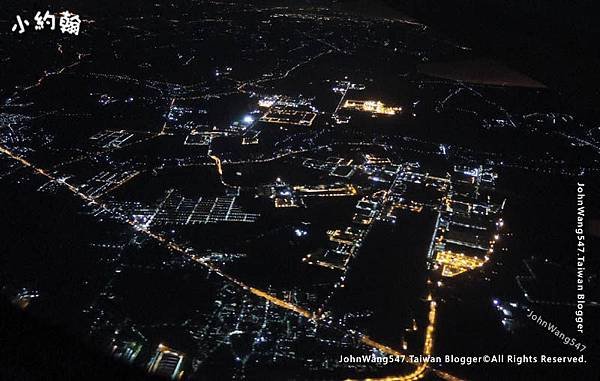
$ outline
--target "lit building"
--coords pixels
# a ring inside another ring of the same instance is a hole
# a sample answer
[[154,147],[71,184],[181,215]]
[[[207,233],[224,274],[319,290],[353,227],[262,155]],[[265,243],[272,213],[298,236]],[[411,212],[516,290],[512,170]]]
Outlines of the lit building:
[[397,107],[387,106],[380,101],[366,100],[346,100],[342,107],[370,113],[377,114],[394,115],[402,110],[402,107]]
[[159,344],[155,354],[150,361],[148,369],[150,373],[166,377],[168,377],[173,380],[179,380],[184,372],[181,369],[184,357],[184,355],[173,350],[163,344]]
[[487,261],[476,257],[467,256],[461,253],[455,253],[451,251],[439,251],[436,256],[436,262],[442,266],[442,276],[448,277],[452,277],[473,269],[480,267]]

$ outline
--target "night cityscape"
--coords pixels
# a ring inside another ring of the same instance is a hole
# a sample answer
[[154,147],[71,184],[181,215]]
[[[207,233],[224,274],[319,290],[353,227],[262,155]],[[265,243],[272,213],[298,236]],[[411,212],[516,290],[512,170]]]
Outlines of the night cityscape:
[[469,45],[469,36],[450,35],[407,5],[412,2],[314,1],[135,1],[129,3],[68,1],[9,4],[0,18],[0,212],[3,218],[0,252],[0,380],[515,380],[598,380],[600,376],[599,288],[600,205],[600,95],[592,80],[586,89],[563,88],[558,75],[524,71],[532,61],[515,68],[518,55],[504,61]]

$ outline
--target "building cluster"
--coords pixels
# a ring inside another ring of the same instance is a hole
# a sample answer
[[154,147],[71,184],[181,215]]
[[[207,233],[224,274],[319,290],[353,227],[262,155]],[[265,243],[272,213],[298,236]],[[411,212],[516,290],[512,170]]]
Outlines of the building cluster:
[[300,97],[294,98],[286,96],[268,96],[258,100],[258,105],[264,113],[259,120],[266,123],[287,124],[310,127],[315,119],[319,111],[311,104],[311,99]]
[[388,115],[395,115],[403,110],[398,106],[389,106],[380,101],[372,100],[346,100],[341,108],[355,110],[370,113],[375,115],[379,114]]
[[450,176],[451,183],[447,193],[443,198],[436,221],[436,228],[430,249],[429,256],[435,268],[441,268],[441,275],[447,277],[453,277],[470,270],[476,269],[484,265],[490,258],[493,253],[496,242],[500,237],[500,232],[503,225],[501,214],[504,207],[504,201],[500,202],[495,199],[493,192],[497,175],[491,169],[482,167],[473,167],[455,166],[453,172]]
[[108,204],[112,207],[116,207],[131,216],[143,226],[162,225],[188,225],[224,222],[243,222],[250,223],[254,222],[260,217],[259,213],[246,212],[239,205],[236,196],[209,197],[187,198],[171,188],[157,205],[145,205],[141,203],[133,203],[113,201]]

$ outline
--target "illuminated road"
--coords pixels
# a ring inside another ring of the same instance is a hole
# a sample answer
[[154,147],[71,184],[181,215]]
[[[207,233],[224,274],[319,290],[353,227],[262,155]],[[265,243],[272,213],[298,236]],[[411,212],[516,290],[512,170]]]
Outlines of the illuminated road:
[[128,176],[124,178],[118,182],[114,183],[111,187],[106,190],[100,195],[99,195],[94,198],[98,198],[104,196],[109,193],[121,187],[125,184],[130,181],[142,172],[136,171],[134,171]]
[[209,157],[215,161],[215,165],[217,170],[217,172],[221,178],[221,181],[223,181],[222,176],[223,176],[223,172],[222,168],[221,161],[217,156],[213,155],[209,155]]
[[[167,125],[167,121],[165,121],[158,135],[164,135],[167,133],[165,132]],[[176,98],[172,98],[172,99],[169,105],[169,110],[167,115],[169,115],[171,112],[175,102]]]
[[[374,341],[367,336],[362,336],[361,341],[367,345],[377,349],[386,354],[396,356],[404,356],[405,361],[414,365],[417,367],[410,373],[404,375],[392,376],[381,378],[368,378],[367,380],[409,381],[416,380],[423,378],[429,366],[428,361],[418,362],[411,362],[409,357],[408,357],[403,353]],[[423,352],[423,356],[430,356],[433,352],[433,345],[436,317],[436,311],[437,303],[432,298],[430,294],[428,298],[429,302],[430,310],[428,315],[429,323],[426,329]],[[441,377],[448,380],[460,380],[443,372],[434,371]],[[444,376],[453,377],[448,379]]]
[[[93,198],[81,192],[75,187],[56,177],[45,170],[37,167],[21,156],[0,145],[0,152],[15,160],[31,170],[35,173],[43,176],[50,180],[62,184],[75,195],[88,203],[88,205],[93,205],[101,208],[106,212],[117,216],[130,225],[136,230],[155,240],[169,249],[188,256],[196,262],[207,268],[212,272],[239,286],[243,289],[280,307],[294,312],[314,321],[318,320],[313,313],[303,308],[281,299],[264,291],[251,287],[240,281],[225,273],[218,267],[199,256],[195,254],[189,249],[167,239],[163,236],[153,232],[145,225],[131,219],[129,217],[110,209],[100,202]],[[220,163],[217,157],[217,163]],[[219,170],[221,165],[218,165]]]
[[317,318],[313,313],[309,311],[295,305],[291,303],[284,301],[256,288],[250,287],[249,291],[253,293],[253,294],[265,299],[278,306],[295,312],[305,317],[310,320],[316,320]]
[[[43,169],[36,166],[23,157],[0,145],[0,152],[18,162],[35,173],[63,185],[70,191],[89,205],[93,205],[103,209],[106,213],[115,215],[138,231],[169,249],[185,255],[204,267],[246,291],[277,306],[300,315],[316,323],[322,321],[323,315],[319,316],[303,308],[269,293],[250,286],[224,272],[206,259],[193,253],[191,249],[171,241],[163,236],[153,232],[145,225],[131,219],[125,215],[108,208],[106,205],[83,193],[73,186]],[[436,302],[432,300],[431,295],[427,298],[430,302],[429,323],[426,332],[423,354],[428,355],[432,354],[436,314]],[[403,353],[371,339],[367,336],[358,334],[359,341],[370,347],[375,348],[386,354],[395,355],[403,355]],[[429,365],[425,362],[418,365],[414,371],[406,375],[383,378],[387,380],[415,380],[423,377]],[[443,372],[435,371],[440,377],[447,375],[449,380],[457,380]]]

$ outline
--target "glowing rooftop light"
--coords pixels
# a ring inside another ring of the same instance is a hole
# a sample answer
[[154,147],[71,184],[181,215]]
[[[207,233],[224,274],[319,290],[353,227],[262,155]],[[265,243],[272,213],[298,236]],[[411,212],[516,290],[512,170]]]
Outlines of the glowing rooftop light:
[[254,122],[254,118],[252,116],[248,115],[247,115],[242,119],[243,123],[248,124],[252,124],[250,123]]
[[307,232],[301,229],[295,229],[295,235],[299,237],[307,235]]

